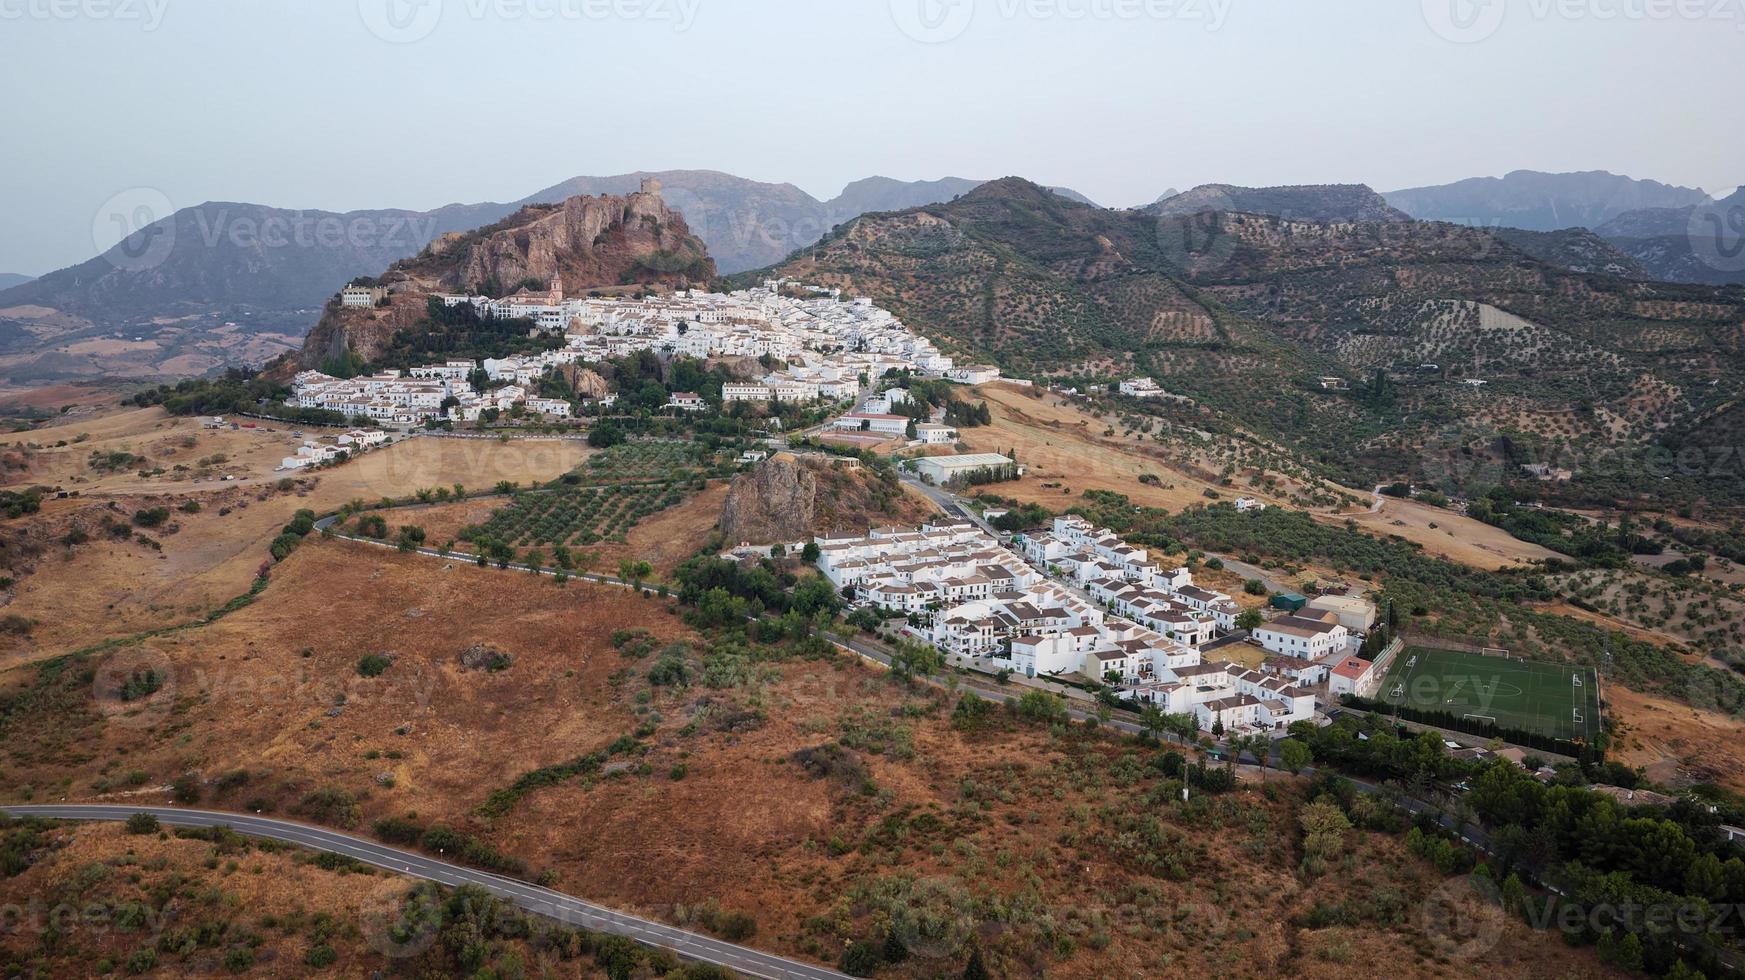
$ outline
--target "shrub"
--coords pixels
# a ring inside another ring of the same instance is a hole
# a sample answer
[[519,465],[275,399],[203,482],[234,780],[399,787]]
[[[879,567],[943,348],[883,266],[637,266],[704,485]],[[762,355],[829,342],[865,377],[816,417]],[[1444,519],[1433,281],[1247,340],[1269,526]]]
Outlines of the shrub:
[[315,969],[324,968],[333,964],[337,961],[337,953],[332,946],[324,943],[310,948],[304,958],[304,964]]
[[198,802],[201,797],[201,785],[197,774],[187,773],[176,778],[172,783],[172,796],[177,803],[190,804]]
[[744,911],[734,911],[723,917],[719,924],[718,932],[721,937],[729,942],[740,943],[753,937],[757,931],[756,918]]
[[357,672],[361,677],[372,678],[382,676],[391,664],[391,659],[379,654],[368,654],[359,659],[357,666]]
[[146,835],[158,833],[160,826],[159,819],[154,815],[144,812],[131,814],[125,823],[127,833],[137,835]]
[[668,653],[661,656],[648,673],[648,679],[651,684],[657,686],[671,686],[680,687],[688,685],[691,677],[691,669],[685,658],[681,654]]
[[170,516],[170,510],[166,507],[159,507],[137,510],[133,516],[133,521],[138,527],[153,528],[161,526]]

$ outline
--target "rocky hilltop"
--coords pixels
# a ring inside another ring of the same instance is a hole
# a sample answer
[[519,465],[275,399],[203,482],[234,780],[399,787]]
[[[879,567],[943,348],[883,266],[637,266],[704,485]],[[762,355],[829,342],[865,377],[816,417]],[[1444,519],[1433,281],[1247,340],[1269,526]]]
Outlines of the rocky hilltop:
[[417,255],[395,263],[377,280],[392,291],[387,305],[373,309],[343,309],[333,300],[307,338],[296,362],[303,367],[314,367],[349,352],[366,361],[376,358],[398,330],[416,329],[426,314],[428,295],[441,292],[474,291],[497,296],[530,284],[542,289],[557,281],[568,291],[639,284],[683,287],[712,278],[716,270],[704,244],[691,233],[683,217],[664,202],[659,181],[650,180],[628,195],[576,196],[552,205],[527,205],[503,220],[472,231],[442,235]]
[[791,542],[813,534],[837,531],[862,532],[874,524],[913,524],[927,519],[934,510],[924,499],[907,494],[893,477],[867,468],[854,461],[780,453],[732,480],[719,525],[728,544]]
[[1147,206],[1144,211],[1157,217],[1172,217],[1214,212],[1239,212],[1274,216],[1313,222],[1388,222],[1408,220],[1408,216],[1390,205],[1381,195],[1362,184],[1303,185],[1268,187],[1243,187],[1225,184],[1206,184]]

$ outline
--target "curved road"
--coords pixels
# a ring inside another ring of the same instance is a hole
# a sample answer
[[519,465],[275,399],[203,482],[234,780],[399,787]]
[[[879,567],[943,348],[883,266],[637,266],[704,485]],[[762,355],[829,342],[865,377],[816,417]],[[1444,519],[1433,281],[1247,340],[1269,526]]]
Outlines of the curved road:
[[135,813],[150,813],[166,825],[192,827],[226,826],[244,835],[275,840],[349,857],[396,873],[449,886],[477,885],[524,910],[570,926],[626,936],[643,943],[668,948],[683,958],[727,967],[745,976],[775,980],[846,980],[846,974],[761,952],[595,905],[536,885],[480,871],[325,828],[257,815],[163,807],[62,804],[0,807],[11,815],[73,820],[123,821]]

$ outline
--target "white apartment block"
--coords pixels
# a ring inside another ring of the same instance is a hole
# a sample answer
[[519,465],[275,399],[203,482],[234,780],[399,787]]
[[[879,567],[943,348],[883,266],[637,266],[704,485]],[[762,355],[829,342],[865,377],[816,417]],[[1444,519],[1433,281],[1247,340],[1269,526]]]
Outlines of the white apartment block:
[[1252,633],[1252,637],[1265,649],[1276,654],[1308,660],[1322,660],[1332,655],[1347,652],[1348,642],[1354,638],[1334,613],[1305,610],[1297,614],[1281,617],[1258,627]]

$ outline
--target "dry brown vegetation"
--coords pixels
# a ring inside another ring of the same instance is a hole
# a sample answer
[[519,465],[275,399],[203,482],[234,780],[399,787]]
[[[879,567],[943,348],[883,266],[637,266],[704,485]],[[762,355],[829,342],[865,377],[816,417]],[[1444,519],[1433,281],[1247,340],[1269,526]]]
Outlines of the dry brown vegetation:
[[[844,944],[931,909],[948,925],[906,938],[917,954],[887,976],[955,972],[972,937],[987,951],[996,976],[1153,976],[1161,964],[1227,976],[1331,973],[1358,959],[1411,975],[1465,976],[1468,964],[1442,954],[1416,921],[1418,905],[1443,876],[1405,853],[1398,838],[1353,831],[1348,864],[1324,878],[1303,879],[1295,814],[1301,790],[1287,778],[1184,806],[1162,791],[1148,751],[1080,732],[1053,732],[996,717],[972,734],[950,725],[951,695],[903,686],[853,660],[766,659],[735,684],[652,687],[645,674],[678,641],[698,671],[709,648],[659,599],[340,542],[310,541],[281,565],[260,600],[212,625],[48,672],[19,667],[0,677],[13,710],[2,739],[6,797],[164,802],[167,783],[193,773],[203,806],[269,811],[369,831],[380,818],[409,816],[469,832],[577,895],[681,923],[706,922],[716,909],[752,914],[757,947],[833,962]],[[1594,974],[1592,953],[1543,943],[1513,927],[1484,963],[1504,975]],[[502,808],[485,804],[520,773],[597,751],[632,735],[603,767],[529,792]],[[161,690],[129,703],[99,696],[109,680],[149,667],[165,671]],[[459,653],[478,642],[510,654],[511,664],[496,673],[462,668]],[[376,653],[391,661],[380,677],[359,677],[358,659]],[[612,641],[625,628],[649,631],[645,645]],[[802,764],[810,750],[828,747],[824,764]]]
[[[505,479],[525,484],[554,478],[584,460],[590,450],[576,442],[411,439],[319,472],[288,474],[271,472],[292,442],[287,432],[199,430],[192,419],[168,419],[154,409],[115,415],[89,427],[93,439],[64,449],[39,451],[31,474],[10,476],[14,487],[37,485],[84,465],[92,447],[130,447],[137,455],[148,443],[167,442],[193,462],[222,452],[230,460],[217,466],[237,472],[239,479],[180,483],[125,474],[106,476],[79,487],[80,497],[47,500],[40,515],[9,523],[3,530],[9,574],[18,580],[4,611],[34,621],[29,635],[0,635],[0,664],[60,653],[111,637],[191,621],[245,591],[265,558],[267,544],[300,508],[326,512],[352,501],[406,496],[421,488],[462,484],[478,490]],[[101,531],[104,520],[131,522],[137,510],[168,507],[172,517],[156,529],[135,528],[161,546],[156,548],[135,538],[117,539]],[[67,545],[65,534],[77,526],[90,536],[85,543]],[[200,505],[197,514],[182,509],[190,500]],[[181,449],[182,439],[196,439],[195,447]]]

